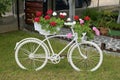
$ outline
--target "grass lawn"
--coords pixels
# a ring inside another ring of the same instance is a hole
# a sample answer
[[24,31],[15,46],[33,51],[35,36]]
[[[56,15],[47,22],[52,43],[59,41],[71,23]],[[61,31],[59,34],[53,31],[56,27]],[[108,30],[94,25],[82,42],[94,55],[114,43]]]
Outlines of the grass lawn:
[[[34,37],[42,39],[44,37],[40,37],[38,34],[34,33],[19,31],[14,31],[16,32],[12,32],[1,34],[0,35],[0,80],[120,80],[120,57],[118,56],[111,55],[107,54],[104,54],[104,58],[102,66],[96,71],[94,72],[78,72],[73,69],[69,64],[67,61],[67,59],[62,59],[60,63],[55,65],[53,64],[47,64],[42,70],[35,72],[37,71],[29,71],[23,70],[19,68],[15,61],[14,54],[14,48],[17,41],[19,41],[24,38],[29,37]],[[59,46],[63,46],[65,43],[58,42],[60,41],[58,40],[53,41]]]

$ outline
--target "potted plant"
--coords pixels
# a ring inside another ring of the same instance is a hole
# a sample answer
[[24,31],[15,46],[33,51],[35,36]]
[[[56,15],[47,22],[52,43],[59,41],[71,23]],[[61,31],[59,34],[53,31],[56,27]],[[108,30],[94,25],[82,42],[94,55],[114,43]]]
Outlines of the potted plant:
[[65,13],[59,13],[59,15],[55,12],[53,12],[50,8],[47,12],[47,15],[43,16],[42,17],[42,12],[38,11],[36,13],[36,17],[34,19],[34,24],[38,23],[36,24],[40,25],[38,26],[42,28],[41,29],[45,34],[45,32],[49,34],[50,32],[50,34],[54,34],[59,33],[61,27],[63,27],[65,18],[66,18],[67,14]]
[[85,16],[84,19],[79,18],[78,16],[74,16],[74,21],[75,19],[76,23],[74,27],[75,32],[79,33],[78,34],[78,37],[79,41],[82,36],[82,33],[86,33],[87,39],[93,39],[94,35],[94,33],[91,27],[90,26],[91,20],[89,16]]
[[[37,31],[39,31],[39,33],[47,35],[50,34],[54,34],[59,33],[60,29],[60,28],[64,26],[64,22],[68,21],[67,22],[71,21],[71,20],[70,18],[66,18],[66,15],[68,14],[64,13],[60,13],[57,17],[57,13],[52,11],[53,10],[49,10],[48,9],[47,14],[46,16],[42,16],[42,12],[36,12],[36,17],[34,19],[34,26]],[[93,39],[94,37],[94,33],[91,27],[90,26],[91,20],[89,16],[85,16],[84,19],[79,18],[79,16],[75,15],[74,18],[75,24],[74,28],[73,28],[76,33],[78,33],[78,39],[80,42],[82,35],[82,33],[86,33],[87,39]]]

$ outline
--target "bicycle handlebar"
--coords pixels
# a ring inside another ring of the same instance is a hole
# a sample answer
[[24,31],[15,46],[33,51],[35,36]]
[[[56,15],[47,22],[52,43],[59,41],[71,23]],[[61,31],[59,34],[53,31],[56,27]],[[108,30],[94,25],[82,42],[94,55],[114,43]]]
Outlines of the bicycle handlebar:
[[72,22],[66,22],[63,24],[69,26],[73,26],[77,23],[74,21]]

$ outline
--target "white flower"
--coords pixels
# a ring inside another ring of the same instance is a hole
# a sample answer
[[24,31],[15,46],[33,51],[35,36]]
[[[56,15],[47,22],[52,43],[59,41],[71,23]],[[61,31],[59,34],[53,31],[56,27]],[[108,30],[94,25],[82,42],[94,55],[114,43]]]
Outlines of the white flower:
[[60,15],[63,15],[62,11],[61,13],[60,11]]
[[55,16],[58,14],[55,12],[54,11],[52,15]]
[[67,16],[67,13],[63,12],[63,15],[66,16]]
[[80,17],[79,21],[82,20]]
[[76,24],[76,21],[73,21],[73,24]]
[[67,18],[67,21],[71,21],[71,18]]
[[60,15],[67,16],[67,13],[63,12],[64,13],[60,12]]

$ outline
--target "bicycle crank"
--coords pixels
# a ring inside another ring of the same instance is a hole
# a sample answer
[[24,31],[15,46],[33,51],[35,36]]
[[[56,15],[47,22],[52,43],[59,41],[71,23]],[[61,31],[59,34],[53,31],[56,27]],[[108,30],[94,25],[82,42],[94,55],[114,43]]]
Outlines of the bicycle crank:
[[58,54],[53,54],[50,58],[51,62],[54,64],[58,64],[59,63],[61,58],[60,57]]

